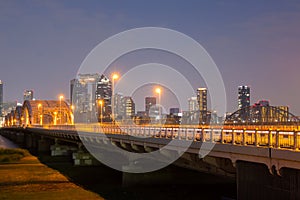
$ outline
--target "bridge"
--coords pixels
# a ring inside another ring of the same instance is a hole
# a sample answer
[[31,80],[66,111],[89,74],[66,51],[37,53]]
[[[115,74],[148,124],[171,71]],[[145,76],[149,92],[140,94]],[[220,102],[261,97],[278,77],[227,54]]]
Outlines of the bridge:
[[[144,126],[119,126],[112,124],[80,124],[76,125],[71,125],[33,126],[25,128],[5,128],[1,130],[1,134],[15,141],[21,142],[28,148],[34,148],[41,151],[51,150],[52,156],[63,155],[67,155],[73,152],[74,163],[80,165],[96,163],[94,158],[85,148],[86,145],[105,150],[109,144],[131,152],[142,153],[157,151],[164,146],[168,149],[162,153],[163,159],[178,153],[184,146],[186,141],[191,141],[190,145],[180,158],[173,163],[175,165],[200,171],[235,178],[237,179],[238,189],[241,199],[245,195],[249,195],[253,197],[253,190],[262,192],[258,195],[262,195],[266,192],[261,191],[264,188],[273,191],[268,195],[279,195],[284,198],[299,195],[298,185],[293,185],[299,180],[300,160],[299,152],[300,144],[300,133],[296,130],[292,131],[288,130],[244,129],[224,127],[212,127],[206,126],[198,127]],[[199,155],[200,149],[205,152],[205,144],[213,144],[214,148],[205,156]],[[124,162],[124,166],[134,165],[135,161],[120,155],[120,162]],[[179,141],[169,146],[170,141]],[[281,186],[282,181],[286,184]],[[250,185],[252,191],[249,191]]]
[[[161,156],[157,162],[169,161],[173,157],[180,157],[171,164],[182,167],[237,179],[238,199],[263,199],[267,198],[278,199],[298,199],[300,195],[300,155],[300,127],[296,117],[275,108],[268,108],[270,111],[264,111],[260,108],[261,113],[266,113],[260,116],[255,108],[237,111],[226,120],[224,125],[161,125],[157,124],[149,125],[128,125],[120,123],[102,123],[78,124],[72,125],[71,109],[66,106],[65,123],[58,124],[53,121],[53,117],[46,124],[38,122],[39,103],[26,102],[17,113],[26,113],[19,117],[24,124],[13,124],[10,118],[10,124],[6,123],[6,127],[1,129],[1,134],[22,145],[29,149],[34,149],[38,151],[50,151],[52,156],[72,156],[75,165],[89,165],[100,164],[94,157],[106,155],[91,155],[90,148],[94,148],[102,152],[108,151],[109,147],[113,146],[126,151],[140,154],[154,152],[158,152]],[[139,160],[115,151],[119,159],[112,162],[119,162],[127,169],[139,169]],[[47,111],[52,117],[58,108],[58,101],[55,108]],[[256,123],[255,118],[266,119],[263,123]],[[271,113],[276,118],[265,117]],[[277,117],[281,119],[280,123],[276,121]],[[247,114],[248,118],[241,120]],[[27,121],[21,119],[26,116]],[[29,110],[24,112],[24,108]],[[273,113],[283,113],[278,115]]]
[[17,106],[15,110],[13,110],[5,116],[5,121],[4,126],[8,127],[13,126],[24,126],[37,125],[50,124],[54,125],[61,124],[73,124],[74,120],[73,112],[69,105],[65,101],[49,100],[25,100],[22,106]]

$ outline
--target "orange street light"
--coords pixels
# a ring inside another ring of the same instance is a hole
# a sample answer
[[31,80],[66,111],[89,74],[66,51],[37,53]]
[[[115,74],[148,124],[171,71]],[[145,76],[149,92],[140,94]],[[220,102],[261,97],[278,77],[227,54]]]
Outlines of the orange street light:
[[54,124],[55,126],[57,124],[56,120],[57,122],[57,112],[54,112]]
[[161,119],[160,121],[161,117],[161,105],[160,107],[161,101],[161,95],[162,91],[161,88],[157,87],[155,90],[155,91],[158,95],[158,104],[159,108],[158,106],[159,116],[159,123],[161,123]]
[[111,101],[112,109],[112,121],[114,121],[114,105],[115,101],[114,96],[114,81],[119,78],[119,75],[115,73],[113,73],[112,76],[112,99],[111,97],[112,103]]
[[61,106],[61,102],[64,97],[65,96],[61,95],[59,96],[60,104],[59,114],[60,116],[59,115],[60,121],[60,125],[62,123],[62,119]]
[[42,123],[43,111],[41,115],[40,112],[40,107],[42,107],[42,105],[40,102],[38,105],[38,114],[40,117],[40,125],[42,125]]
[[155,91],[156,93],[160,94],[161,93],[161,89],[160,88],[156,88]]
[[103,110],[102,112],[103,108],[103,102],[104,104],[103,100],[99,100],[100,110],[100,124],[102,124],[103,116]]

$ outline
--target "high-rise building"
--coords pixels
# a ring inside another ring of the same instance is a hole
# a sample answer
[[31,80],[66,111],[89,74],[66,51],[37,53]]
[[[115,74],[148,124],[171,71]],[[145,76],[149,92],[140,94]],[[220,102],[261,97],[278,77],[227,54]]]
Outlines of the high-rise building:
[[103,101],[102,112],[103,120],[106,121],[110,121],[111,119],[111,114],[112,110],[111,107],[112,89],[112,84],[111,82],[106,76],[102,75],[101,76],[99,80],[96,85],[96,101]]
[[76,79],[72,79],[71,81],[70,79],[70,104],[73,105],[73,90],[76,83]]
[[114,105],[113,103],[114,107],[114,115],[115,119],[121,119],[124,114],[123,104],[122,100],[123,98],[123,94],[119,93],[116,93],[114,96]]
[[146,97],[145,100],[145,109],[147,116],[149,116],[149,112],[151,107],[156,105],[156,97]]
[[247,107],[251,106],[250,105],[250,87],[246,86],[239,86],[238,89],[238,108],[241,109]]
[[0,117],[4,116],[3,115],[3,84],[1,80],[0,81]]
[[239,86],[238,89],[238,108],[241,109],[243,109],[241,112],[241,114],[240,114],[242,122],[248,121],[250,113],[249,113],[248,109],[244,109],[243,108],[249,107],[250,105],[250,87],[246,86]]
[[178,115],[180,111],[179,112],[179,108],[170,108],[170,115]]
[[187,111],[194,112],[195,112],[199,110],[199,105],[197,99],[197,97],[192,97],[188,99],[188,108],[189,110]]
[[23,100],[25,101],[26,100],[30,100],[28,101],[33,100],[34,96],[33,98],[33,90],[25,90],[23,96]]
[[96,84],[100,78],[99,74],[95,73],[96,74],[79,74],[76,79],[71,80],[70,83],[70,97],[71,101],[70,104],[74,105],[75,111],[75,121],[78,122],[92,122],[96,121],[96,118],[94,114],[93,114],[96,110]]
[[197,99],[199,107],[199,123],[204,124],[208,122],[207,117],[207,89],[205,88],[198,88],[197,91]]
[[122,98],[123,115],[123,119],[127,119],[132,118],[135,114],[135,104],[132,98],[128,96],[126,96]]

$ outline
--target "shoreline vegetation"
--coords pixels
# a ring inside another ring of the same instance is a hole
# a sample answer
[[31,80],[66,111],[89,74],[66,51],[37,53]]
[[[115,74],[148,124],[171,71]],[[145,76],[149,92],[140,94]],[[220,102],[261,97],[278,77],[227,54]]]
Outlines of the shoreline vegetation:
[[29,152],[27,150],[18,148],[0,148],[0,164],[13,162],[15,161],[19,161],[23,158],[27,156],[30,156]]
[[86,190],[73,183],[66,177],[59,172],[41,163],[37,158],[33,156],[26,150],[17,148],[11,149],[2,149],[1,147],[0,152],[0,199],[7,200],[33,200],[38,199],[49,200],[57,199],[55,200],[70,199],[86,199],[97,200],[104,199],[97,194]]

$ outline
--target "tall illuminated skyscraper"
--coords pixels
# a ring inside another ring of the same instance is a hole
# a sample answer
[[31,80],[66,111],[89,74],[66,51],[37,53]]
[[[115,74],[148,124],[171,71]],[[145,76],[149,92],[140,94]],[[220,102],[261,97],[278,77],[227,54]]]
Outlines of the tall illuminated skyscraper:
[[75,112],[74,118],[76,122],[94,122],[97,120],[94,114],[93,113],[96,109],[97,108],[96,103],[96,85],[100,77],[101,76],[97,73],[93,73],[95,74],[78,74],[78,76],[74,79],[70,81],[70,97],[72,106],[74,106],[74,114]]
[[246,86],[239,86],[238,89],[238,108],[240,109],[250,106],[250,87]]
[[207,123],[208,120],[207,119],[207,89],[205,88],[198,88],[197,91],[197,99],[199,107],[199,112],[200,110],[199,117],[199,123],[203,124]]
[[249,109],[243,109],[243,108],[249,107],[250,105],[250,87],[246,86],[239,86],[238,89],[238,108],[243,110],[241,112],[241,120],[244,122],[248,121],[250,113],[249,114]]
[[104,121],[108,121],[111,120],[112,109],[111,108],[112,89],[112,83],[106,76],[102,75],[101,76],[99,80],[96,85],[96,101],[102,100],[103,102],[102,112]]

